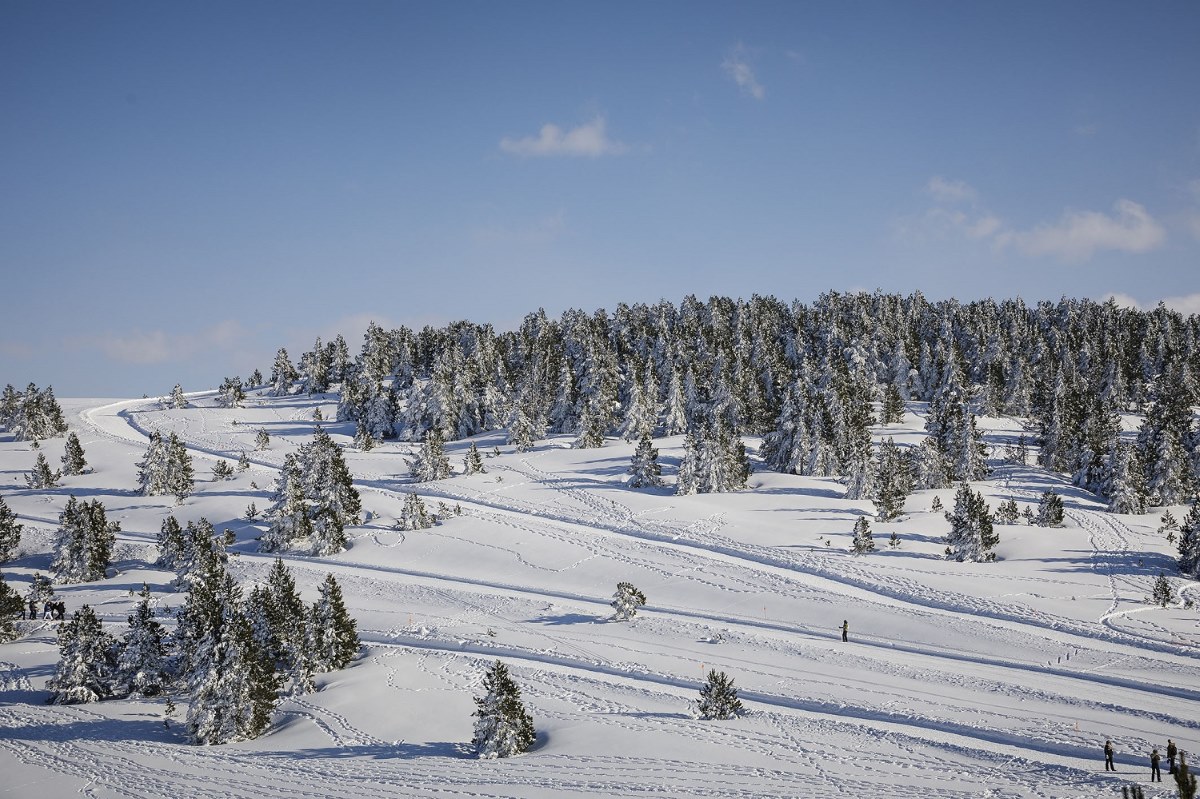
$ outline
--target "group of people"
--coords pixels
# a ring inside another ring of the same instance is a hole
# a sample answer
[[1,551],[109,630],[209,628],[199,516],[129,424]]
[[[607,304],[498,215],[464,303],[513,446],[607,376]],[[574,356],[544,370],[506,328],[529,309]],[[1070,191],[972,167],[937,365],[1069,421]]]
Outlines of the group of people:
[[[1161,756],[1158,748],[1154,746],[1150,755],[1151,775],[1151,781],[1162,781],[1160,766]],[[1180,752],[1172,739],[1167,740],[1166,753],[1170,774],[1176,774],[1176,758]],[[1116,771],[1114,761],[1115,751],[1111,740],[1106,740],[1104,750],[1106,771]]]
[[[47,600],[43,604],[43,611],[42,618],[48,620],[63,620],[65,617],[66,606],[65,602],[60,600],[54,601]],[[36,598],[30,598],[28,602],[28,620],[34,620],[37,618],[37,602]],[[21,612],[21,618],[26,619],[26,611],[23,605]]]

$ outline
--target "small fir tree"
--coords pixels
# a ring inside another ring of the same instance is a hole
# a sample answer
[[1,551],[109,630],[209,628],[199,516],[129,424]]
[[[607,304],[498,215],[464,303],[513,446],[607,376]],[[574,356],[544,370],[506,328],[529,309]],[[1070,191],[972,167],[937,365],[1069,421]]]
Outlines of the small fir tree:
[[223,459],[218,459],[212,470],[213,481],[218,482],[226,480],[233,476],[233,469],[229,463]]
[[861,516],[856,520],[853,530],[853,536],[851,550],[855,556],[875,551],[875,547],[869,521],[865,516]]
[[17,591],[7,584],[2,574],[0,574],[0,643],[5,643],[16,639],[17,631],[14,619],[21,614],[24,607],[24,601]]
[[270,445],[270,435],[265,429],[261,428],[256,432],[255,443],[257,451],[262,451],[268,449]]
[[1152,593],[1152,599],[1154,603],[1164,608],[1174,600],[1174,593],[1169,581],[1161,571],[1155,582]]
[[904,400],[896,383],[889,383],[884,390],[883,402],[881,414],[881,423],[885,425],[903,422],[904,406]]
[[1188,577],[1195,577],[1200,576],[1200,496],[1193,502],[1179,529],[1178,552],[1178,563],[1181,574]]
[[72,704],[99,701],[113,696],[112,684],[115,668],[113,639],[104,629],[101,621],[90,606],[86,605],[75,612],[71,620],[59,628],[58,639],[60,658],[54,675],[46,685],[53,692],[49,701],[54,704]]
[[945,517],[952,527],[946,538],[947,557],[959,561],[989,562],[995,559],[993,548],[998,542],[998,537],[994,532],[990,510],[979,493],[973,491],[967,483],[962,482],[956,494],[954,511],[945,513]]
[[474,442],[472,442],[467,454],[464,459],[464,474],[470,475],[486,473],[482,456]]
[[646,596],[629,582],[620,582],[617,586],[616,592],[610,605],[615,609],[614,620],[625,621],[632,619],[640,608],[646,604]]
[[435,517],[429,513],[423,500],[416,493],[407,493],[400,515],[397,520],[396,528],[400,530],[415,530],[431,528],[436,522]]
[[943,510],[943,505],[941,501],[939,496],[935,495],[932,501],[930,509],[931,512],[938,512]]
[[43,489],[57,487],[61,472],[51,470],[44,453],[39,452],[32,469],[25,477],[26,484],[31,489]]
[[1047,491],[1042,494],[1039,504],[1036,519],[1036,525],[1046,527],[1061,527],[1064,519],[1064,509],[1062,500],[1060,495],[1053,491]]
[[0,564],[11,560],[20,544],[23,525],[17,522],[17,516],[8,506],[0,496]]
[[902,542],[897,533],[893,531],[889,539],[888,544],[889,548],[896,549],[900,547]]
[[84,451],[77,435],[72,431],[67,437],[64,449],[64,453],[61,459],[63,475],[71,476],[83,474],[87,469],[87,464]]
[[483,680],[484,696],[475,698],[476,705],[474,731],[472,745],[479,759],[488,759],[514,756],[528,751],[536,740],[532,718],[521,701],[519,688],[510,676],[508,669],[499,659],[486,672]]
[[1169,509],[1166,509],[1160,519],[1160,525],[1157,531],[1161,534],[1165,534],[1166,539],[1169,544],[1174,544],[1176,539],[1175,532],[1179,530],[1179,522],[1173,515]]
[[160,695],[169,680],[166,645],[166,632],[163,627],[154,617],[154,612],[150,604],[150,589],[145,584],[139,594],[140,600],[133,613],[128,618],[128,628],[119,644],[116,659],[116,685],[118,694],[138,694],[146,697]]
[[996,524],[1015,524],[1020,517],[1019,509],[1014,499],[1010,499],[999,504],[993,518]]
[[170,403],[173,408],[180,409],[187,408],[189,404],[180,384],[177,383],[173,388],[170,399]]
[[1179,799],[1196,799],[1197,789],[1197,781],[1195,776],[1191,774],[1186,762],[1186,754],[1180,751],[1179,756],[1179,761],[1174,776],[1179,796]]
[[628,485],[633,488],[662,486],[663,482],[661,476],[661,467],[658,461],[659,450],[654,446],[648,436],[642,436],[632,457],[628,471],[630,475]]
[[105,577],[116,535],[121,530],[119,522],[107,522],[104,506],[97,499],[80,503],[72,494],[59,517],[60,526],[53,565],[56,579],[65,583],[73,583],[100,580]]
[[239,471],[246,471],[250,469],[251,464],[247,454],[244,450],[240,454],[237,467]]
[[448,478],[451,472],[449,459],[444,450],[444,440],[441,432],[436,429],[430,429],[426,433],[422,444],[409,464],[412,475],[417,482],[429,482]]
[[356,622],[347,611],[340,586],[332,574],[328,574],[319,589],[319,597],[312,607],[309,616],[309,639],[311,643],[311,664],[314,672],[326,672],[346,667],[358,653],[360,642],[356,629]]
[[700,718],[706,720],[728,720],[744,714],[744,709],[732,680],[723,672],[710,669],[705,685],[700,688],[700,698],[697,705],[697,712]]

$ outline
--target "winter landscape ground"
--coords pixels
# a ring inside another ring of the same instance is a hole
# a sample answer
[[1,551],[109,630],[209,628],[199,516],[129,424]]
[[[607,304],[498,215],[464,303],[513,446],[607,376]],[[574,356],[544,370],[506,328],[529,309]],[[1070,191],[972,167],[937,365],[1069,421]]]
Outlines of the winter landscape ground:
[[[858,557],[848,552],[854,520],[873,513],[870,501],[848,501],[839,482],[757,470],[739,493],[675,496],[671,487],[683,437],[656,439],[667,487],[635,490],[624,485],[633,445],[614,438],[598,449],[573,449],[570,436],[551,437],[517,454],[499,431],[446,445],[458,465],[472,440],[487,454],[486,473],[413,485],[405,461],[415,445],[390,442],[364,453],[351,446],[355,426],[326,422],[324,428],[340,442],[369,516],[338,556],[284,556],[308,603],[327,572],[338,577],[364,644],[352,667],[319,677],[320,691],[281,702],[268,735],[223,746],[192,746],[179,725],[163,725],[164,699],[49,706],[45,685],[58,658],[54,621],[20,621],[21,638],[0,648],[0,795],[12,797],[496,797],[641,796],[1111,797],[1136,780],[1150,797],[1176,796],[1173,783],[1147,783],[1149,750],[1173,738],[1185,751],[1200,747],[1200,623],[1182,602],[1163,608],[1146,601],[1158,573],[1176,574],[1172,549],[1157,530],[1158,517],[1108,514],[1098,500],[1047,471],[992,460],[990,478],[973,484],[993,507],[1010,497],[1025,508],[1051,486],[1066,499],[1066,523],[1059,529],[1003,524],[993,563],[956,563],[942,558],[948,523],[930,504],[953,505],[954,488],[914,492],[896,523],[874,522],[876,552]],[[47,573],[59,514],[68,496],[101,500],[122,529],[108,580],[56,587],[70,613],[88,602],[114,631],[121,628],[145,582],[162,612],[183,602],[169,586],[174,574],[154,568],[156,534],[166,514],[235,531],[230,568],[244,586],[262,579],[275,556],[259,553],[255,539],[266,526],[244,519],[249,502],[265,507],[283,456],[312,438],[314,410],[334,418],[336,395],[274,397],[255,391],[240,410],[218,407],[212,391],[192,394],[187,409],[168,408],[158,400],[60,399],[93,469],[52,489],[28,490],[24,478],[37,456],[29,443],[0,433],[0,493],[26,526],[17,559],[3,566],[6,580],[23,594],[35,572]],[[537,726],[534,751],[504,760],[478,760],[468,748],[483,669],[497,657],[508,663]],[[183,502],[136,493],[136,468],[152,430],[178,433],[195,459],[197,490]],[[707,669],[731,675],[749,714],[730,721],[697,720],[690,709]],[[393,526],[406,492],[462,511],[432,529],[399,533]],[[630,622],[612,621],[609,603],[618,581],[630,581],[648,595],[647,606]],[[911,443],[924,435],[923,403],[910,402],[902,423],[871,428],[873,437]],[[985,441],[997,451],[1022,431],[1017,419],[978,417]],[[252,467],[223,482],[208,481],[216,459],[249,452]],[[1107,737],[1117,745],[1117,774],[1105,773],[1100,750]],[[1195,597],[1199,583],[1171,578],[1180,598]],[[40,444],[52,464],[62,454],[63,438]],[[261,427],[271,434],[271,448],[256,452],[253,438]]]

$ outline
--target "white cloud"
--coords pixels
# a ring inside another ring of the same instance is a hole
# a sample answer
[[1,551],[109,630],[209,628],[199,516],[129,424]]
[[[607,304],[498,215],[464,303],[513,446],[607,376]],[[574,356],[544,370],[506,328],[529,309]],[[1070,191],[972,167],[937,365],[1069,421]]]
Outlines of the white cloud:
[[1155,249],[1165,243],[1166,235],[1164,228],[1152,218],[1143,206],[1130,200],[1120,199],[1114,205],[1112,215],[1096,211],[1066,211],[1056,224],[1042,225],[1032,230],[998,233],[996,239],[1000,246],[1011,245],[1023,253],[1034,256],[1049,255],[1065,261],[1077,262],[1086,260],[1100,251],[1117,251],[1140,253]]
[[1136,299],[1129,295],[1116,292],[1111,292],[1103,296],[1103,301],[1113,300],[1119,307],[1127,308],[1135,310],[1141,310],[1141,305]]
[[735,82],[744,93],[758,100],[763,100],[765,96],[765,89],[759,82],[751,66],[745,59],[745,48],[740,42],[722,63],[722,68]]
[[1195,294],[1164,298],[1162,301],[1167,307],[1186,315],[1200,314],[1200,293],[1193,293]]
[[926,185],[926,192],[932,196],[936,202],[951,203],[973,201],[977,196],[976,190],[964,181],[949,180],[941,176],[933,176]]
[[516,139],[506,137],[500,141],[500,149],[511,154],[523,156],[580,156],[595,157],[620,154],[628,150],[624,144],[608,139],[606,132],[606,120],[602,117],[598,117],[567,132],[555,124],[547,124],[542,127],[538,135]]

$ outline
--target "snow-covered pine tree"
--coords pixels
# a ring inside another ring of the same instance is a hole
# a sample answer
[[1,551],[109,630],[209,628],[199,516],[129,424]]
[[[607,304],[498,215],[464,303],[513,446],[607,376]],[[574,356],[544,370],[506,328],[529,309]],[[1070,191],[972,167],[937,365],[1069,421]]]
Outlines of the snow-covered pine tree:
[[46,685],[52,692],[49,702],[53,704],[66,704],[87,703],[110,698],[113,694],[112,682],[115,668],[113,639],[104,629],[101,621],[89,605],[83,605],[58,631],[60,658],[54,675]]
[[869,521],[865,516],[860,516],[854,524],[851,548],[852,553],[856,555],[866,554],[875,550],[875,547]]
[[61,472],[51,470],[44,453],[39,451],[32,469],[25,477],[25,482],[30,489],[41,489],[57,487]]
[[252,591],[246,604],[246,613],[257,641],[274,663],[283,689],[306,694],[314,689],[308,637],[308,611],[300,597],[291,573],[278,557],[273,564],[266,583]]
[[540,436],[537,435],[537,427],[527,411],[525,402],[519,397],[513,404],[508,421],[508,430],[507,443],[513,445],[517,452],[523,453],[529,451]]
[[154,612],[150,604],[150,591],[144,584],[139,594],[140,600],[132,615],[128,616],[128,628],[117,647],[114,687],[115,692],[122,695],[137,694],[144,696],[156,696],[163,691],[169,680],[166,644],[167,634],[163,627],[154,617]]
[[218,459],[214,465],[212,471],[213,482],[218,482],[226,480],[233,476],[233,469],[231,465],[223,459]]
[[885,425],[900,423],[903,419],[905,405],[898,386],[894,383],[889,383],[885,386],[881,414],[881,423]]
[[1132,446],[1127,444],[1118,444],[1110,451],[1104,481],[1099,492],[1108,499],[1108,510],[1113,513],[1136,514],[1146,512],[1146,492],[1144,478],[1141,472],[1141,465]]
[[299,459],[296,453],[286,453],[284,462],[276,482],[271,505],[264,514],[271,524],[260,538],[260,549],[265,552],[274,552],[288,549],[295,540],[308,540],[312,534],[312,527]]
[[155,563],[163,568],[174,570],[178,562],[182,559],[186,545],[181,527],[177,519],[172,515],[168,515],[161,524],[156,543],[158,547],[159,555]]
[[993,515],[993,521],[997,524],[1016,524],[1019,518],[1019,509],[1014,499],[1011,498],[998,505],[997,509]]
[[891,436],[883,441],[877,451],[874,472],[873,498],[878,521],[892,521],[903,513],[905,502],[912,488],[911,460],[898,448]]
[[243,450],[240,454],[238,461],[237,470],[240,471],[248,471],[251,465],[247,453]]
[[0,395],[0,427],[10,431],[14,425],[20,411],[21,397],[10,382],[4,388]]
[[1179,554],[1177,561],[1180,571],[1183,576],[1194,578],[1200,577],[1200,496],[1193,501],[1189,511],[1185,516],[1179,528],[1178,549]]
[[411,492],[406,495],[399,517],[397,519],[396,529],[408,531],[431,528],[435,523],[435,517],[427,511],[426,505],[416,493]]
[[82,474],[88,469],[84,451],[78,437],[74,432],[70,432],[67,437],[62,458],[62,475],[77,475]]
[[79,502],[72,494],[59,517],[60,525],[53,564],[56,580],[65,583],[87,582],[104,579],[109,564],[116,534],[120,531],[120,523],[107,521],[104,505],[97,500]]
[[745,711],[732,680],[725,673],[710,669],[705,683],[700,690],[700,698],[696,706],[697,715],[703,720],[727,720],[743,715]]
[[909,453],[914,489],[919,490],[944,488],[949,486],[948,469],[943,455],[936,442],[931,438],[924,438],[918,446],[910,448]]
[[223,407],[228,408],[238,408],[242,407],[245,400],[245,395],[243,385],[239,376],[225,378],[218,390],[217,399],[218,403]]
[[1046,527],[1061,527],[1064,519],[1064,509],[1061,496],[1053,491],[1044,491],[1040,499],[1036,519],[1036,525]]
[[636,614],[639,608],[645,605],[647,600],[644,593],[628,582],[619,582],[613,599],[610,605],[615,609],[614,620],[625,621],[632,619]]
[[475,698],[476,705],[474,731],[472,745],[479,759],[490,759],[514,756],[528,751],[536,740],[532,718],[521,701],[519,688],[510,675],[506,665],[497,659],[484,675],[483,682],[484,696]]
[[167,493],[167,482],[170,465],[167,445],[158,431],[151,431],[147,451],[142,461],[138,463],[139,470],[137,479],[140,487],[140,493],[145,496],[155,496]]
[[628,471],[629,475],[628,484],[631,488],[652,487],[661,486],[663,482],[661,476],[661,467],[658,461],[658,450],[648,437],[643,436],[640,440],[636,449],[632,456]]
[[181,439],[173,432],[169,435],[166,445],[168,470],[165,482],[165,492],[175,496],[178,502],[182,501],[194,491],[194,476],[192,459]]
[[17,616],[22,614],[24,607],[24,601],[17,591],[8,585],[2,574],[0,574],[0,643],[6,643],[17,638],[18,634],[14,620]]
[[355,621],[347,611],[340,586],[332,574],[328,574],[319,588],[319,596],[309,612],[309,634],[311,666],[314,672],[321,673],[345,668],[359,652],[360,644]]
[[472,442],[467,454],[464,458],[464,474],[470,475],[486,473],[486,469],[483,463],[483,459],[481,454],[477,447],[475,442]]
[[2,497],[0,497],[0,563],[5,563],[13,557],[20,543],[23,525],[17,522],[17,516],[8,506]]
[[1164,608],[1174,600],[1174,593],[1169,581],[1161,570],[1152,589],[1152,601],[1159,606]]
[[423,441],[412,460],[408,461],[411,473],[417,482],[429,482],[447,478],[451,475],[450,461],[444,450],[444,440],[440,431],[434,428],[427,431]]
[[268,449],[270,445],[270,435],[265,429],[261,428],[256,432],[255,442],[256,450],[261,451]]
[[299,379],[299,375],[285,348],[280,348],[277,352],[272,368],[270,381],[271,385],[270,394],[274,396],[285,396],[290,394],[294,383]]
[[346,545],[345,527],[360,523],[361,500],[345,462],[341,448],[324,430],[318,427],[311,442],[301,447],[299,457],[302,468],[302,481],[311,521],[310,552],[315,555],[326,556],[344,550]]
[[581,403],[580,416],[578,424],[578,434],[573,446],[579,449],[603,447],[604,442],[604,422],[606,415],[594,407],[594,400],[587,399]]
[[979,493],[973,491],[967,483],[962,482],[956,494],[954,510],[944,515],[952,527],[946,538],[947,548],[947,558],[959,561],[987,562],[995,559],[993,548],[998,542],[998,537],[994,532],[990,510]]
[[187,408],[189,403],[182,389],[180,384],[176,383],[170,396],[170,402],[172,408],[179,409]]
[[676,495],[688,495],[702,493],[703,485],[701,474],[701,449],[695,434],[689,430],[685,435],[683,455],[680,462],[676,485]]

